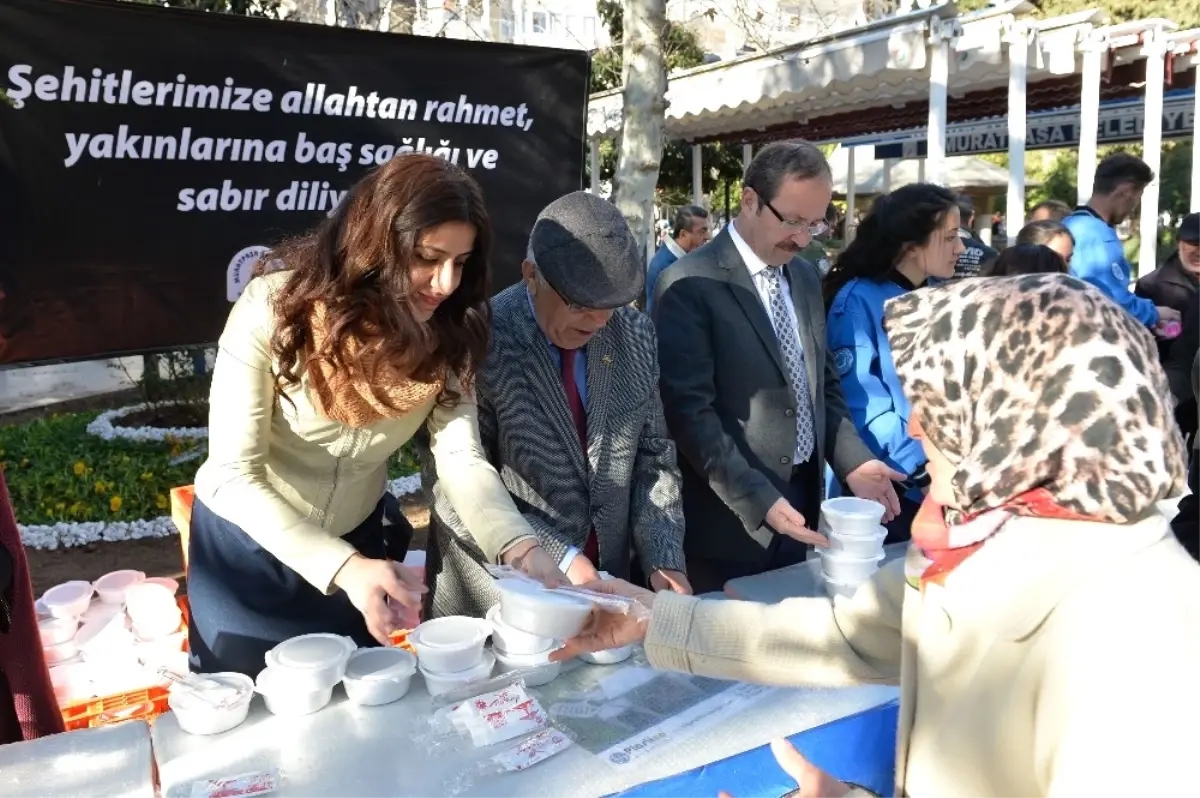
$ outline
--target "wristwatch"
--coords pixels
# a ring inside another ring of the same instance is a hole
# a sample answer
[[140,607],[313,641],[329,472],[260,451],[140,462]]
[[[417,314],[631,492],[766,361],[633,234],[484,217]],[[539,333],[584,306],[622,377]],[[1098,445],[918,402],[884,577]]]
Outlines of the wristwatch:
[[931,478],[926,469],[926,465],[924,463],[916,469],[906,483],[918,489],[923,490],[929,486],[931,482]]

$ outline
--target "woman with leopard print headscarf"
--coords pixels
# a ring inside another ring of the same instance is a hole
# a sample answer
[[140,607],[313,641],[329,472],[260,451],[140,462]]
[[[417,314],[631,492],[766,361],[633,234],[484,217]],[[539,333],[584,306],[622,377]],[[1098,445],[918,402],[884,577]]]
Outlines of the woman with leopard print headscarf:
[[[897,682],[901,689],[895,787],[898,794],[928,798],[982,796],[1154,795],[1175,793],[1194,778],[1194,736],[1185,732],[1200,716],[1200,568],[1180,547],[1158,506],[1184,493],[1184,445],[1172,420],[1170,390],[1151,333],[1095,288],[1063,274],[965,280],[907,294],[888,303],[885,322],[899,378],[912,404],[912,427],[929,456],[930,491],[914,525],[911,554],[884,567],[849,599],[797,598],[770,605],[648,593],[610,581],[590,587],[636,597],[652,608],[648,624],[603,612],[555,658],[644,639],[647,658],[657,667],[716,677],[791,686]],[[802,783],[801,796],[863,794],[783,747],[776,750],[782,766]]]

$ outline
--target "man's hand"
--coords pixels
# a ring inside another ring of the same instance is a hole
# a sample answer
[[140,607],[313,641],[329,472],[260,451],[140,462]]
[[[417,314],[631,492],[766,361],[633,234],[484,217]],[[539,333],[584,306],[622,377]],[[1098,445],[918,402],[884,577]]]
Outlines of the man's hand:
[[765,520],[768,525],[779,534],[783,534],[802,542],[820,547],[829,547],[829,541],[824,535],[807,527],[807,522],[803,515],[796,511],[786,499],[780,497],[768,512]]
[[580,585],[599,580],[600,576],[590,560],[580,552],[574,558],[568,567],[566,577],[572,585]]
[[660,569],[653,571],[650,577],[650,583],[655,592],[671,591],[681,595],[692,595],[693,591],[685,575],[679,571]]
[[902,482],[906,479],[905,475],[895,471],[877,459],[865,462],[846,477],[847,484],[854,495],[860,498],[874,501],[884,506],[885,510],[882,522],[887,523],[900,514],[900,504],[892,481]]
[[1182,319],[1182,314],[1176,309],[1164,306],[1156,306],[1159,317],[1160,324],[1170,321],[1180,322]]
[[548,587],[556,587],[568,581],[550,556],[535,540],[522,540],[502,553],[501,558],[504,563],[540,581]]
[[[792,798],[840,798],[850,793],[850,786],[834,778],[811,763],[798,752],[791,743],[783,739],[778,739],[771,742],[772,751],[781,769],[791,778],[796,781],[799,789],[787,794]],[[729,793],[720,792],[721,798],[732,798]]]

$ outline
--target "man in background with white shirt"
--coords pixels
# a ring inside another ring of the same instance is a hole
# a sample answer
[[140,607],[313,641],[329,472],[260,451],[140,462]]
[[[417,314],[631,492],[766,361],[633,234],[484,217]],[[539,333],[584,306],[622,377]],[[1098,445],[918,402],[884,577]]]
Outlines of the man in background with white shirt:
[[664,238],[663,244],[652,257],[647,267],[646,286],[646,312],[652,314],[654,290],[656,284],[663,271],[680,258],[698,248],[710,240],[710,225],[709,214],[704,208],[694,205],[689,205],[678,209],[669,236]]
[[904,479],[875,458],[858,437],[843,398],[835,364],[827,352],[823,301],[816,267],[796,255],[826,228],[825,214],[832,195],[831,170],[820,150],[805,142],[779,142],[764,147],[746,170],[740,214],[708,245],[680,259],[666,270],[655,287],[653,313],[659,339],[660,389],[666,421],[678,448],[682,480],[688,577],[697,593],[721,589],[727,580],[803,562],[807,544],[827,545],[817,530],[825,461],[854,494],[883,503],[890,519],[900,507],[891,481]]

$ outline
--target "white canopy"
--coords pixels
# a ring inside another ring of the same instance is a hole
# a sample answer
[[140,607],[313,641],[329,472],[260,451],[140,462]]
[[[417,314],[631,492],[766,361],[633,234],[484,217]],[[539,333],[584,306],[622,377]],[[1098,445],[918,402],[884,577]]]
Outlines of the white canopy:
[[[952,2],[902,14],[815,40],[680,72],[670,78],[667,94],[666,132],[669,138],[693,140],[752,131],[834,114],[874,110],[886,127],[886,107],[929,97],[928,39],[933,31],[954,35],[949,87],[950,95],[1005,87],[1008,80],[1005,32],[1015,18],[1034,9],[1030,3],[1018,1],[959,17]],[[1030,40],[1029,81],[1077,72],[1077,44],[1093,27],[1101,12],[1090,11],[1034,22],[1038,34]],[[588,136],[605,138],[617,135],[621,122],[622,93],[619,89],[592,95],[588,111]]]

